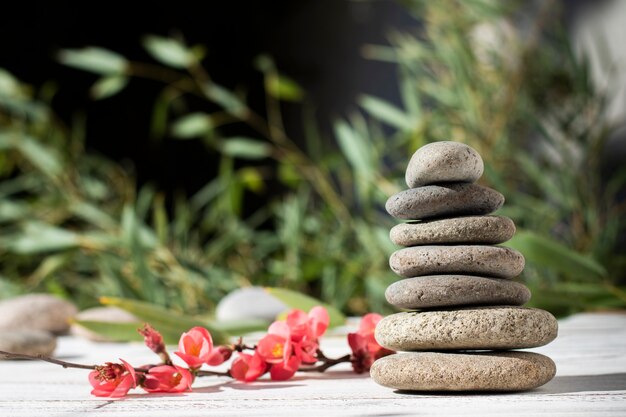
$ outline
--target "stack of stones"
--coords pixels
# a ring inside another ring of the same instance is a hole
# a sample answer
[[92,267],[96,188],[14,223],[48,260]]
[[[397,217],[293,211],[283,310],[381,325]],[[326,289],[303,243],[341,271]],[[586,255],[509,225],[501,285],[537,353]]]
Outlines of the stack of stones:
[[533,389],[551,380],[556,372],[555,363],[548,357],[535,353],[511,350],[538,347],[551,342],[557,336],[557,320],[544,310],[520,307],[530,299],[530,291],[524,285],[511,280],[523,271],[525,260],[520,253],[510,248],[495,245],[509,240],[515,232],[514,223],[509,218],[488,215],[503,206],[504,196],[493,189],[475,184],[483,172],[483,162],[479,154],[469,146],[453,142],[435,142],[420,148],[411,159],[406,172],[406,181],[410,188],[391,197],[386,204],[387,211],[394,217],[412,221],[394,227],[389,235],[395,244],[406,246],[391,255],[390,266],[394,272],[404,278],[388,287],[386,297],[389,303],[406,311],[386,317],[377,325],[375,337],[383,347],[404,352],[378,359],[371,368],[371,375],[377,383],[394,389],[417,391],[519,391]]

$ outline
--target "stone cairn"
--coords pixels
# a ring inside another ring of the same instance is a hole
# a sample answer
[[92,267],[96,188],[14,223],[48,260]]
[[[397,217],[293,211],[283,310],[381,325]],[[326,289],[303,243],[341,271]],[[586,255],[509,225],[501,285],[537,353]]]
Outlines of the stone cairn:
[[403,278],[386,289],[386,299],[391,304],[407,311],[388,316],[378,324],[375,335],[378,342],[386,348],[404,352],[378,359],[371,368],[371,375],[377,383],[394,389],[416,391],[522,391],[539,387],[553,378],[556,371],[555,363],[548,357],[535,353],[512,350],[543,346],[557,337],[557,320],[544,310],[520,307],[530,299],[530,291],[526,286],[511,280],[523,271],[525,260],[520,253],[510,248],[495,245],[509,240],[515,234],[515,225],[510,218],[488,215],[503,206],[504,196],[493,189],[475,184],[482,174],[484,168],[481,156],[469,146],[453,142],[435,142],[420,148],[411,158],[406,173],[406,182],[410,188],[393,196],[387,201],[386,209],[393,217],[413,221],[395,226],[390,233],[391,241],[405,247],[390,255],[390,268]]

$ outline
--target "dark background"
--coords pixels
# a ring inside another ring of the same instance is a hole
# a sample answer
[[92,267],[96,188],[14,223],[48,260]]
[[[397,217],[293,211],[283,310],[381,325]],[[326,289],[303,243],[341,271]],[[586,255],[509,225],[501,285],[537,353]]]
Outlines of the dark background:
[[[415,22],[404,8],[392,1],[281,0],[268,2],[250,1],[204,2],[184,1],[157,3],[138,8],[139,3],[51,2],[36,2],[23,5],[0,25],[0,65],[25,82],[38,86],[51,81],[60,87],[53,101],[53,107],[64,121],[70,122],[77,113],[87,115],[86,134],[88,148],[118,160],[129,162],[140,184],[150,180],[169,195],[176,190],[193,192],[213,177],[216,171],[215,162],[198,141],[154,141],[149,134],[152,106],[163,85],[153,81],[135,80],[120,94],[102,102],[89,99],[89,88],[98,77],[91,74],[63,66],[54,59],[59,49],[99,46],[115,51],[133,60],[152,61],[141,46],[141,37],[147,34],[182,35],[189,45],[202,44],[207,46],[206,66],[214,81],[229,88],[244,86],[255,109],[263,114],[262,77],[253,67],[254,57],[265,52],[274,58],[280,71],[294,79],[306,89],[308,102],[313,103],[323,131],[328,132],[333,119],[346,114],[352,108],[359,93],[369,93],[397,101],[395,70],[392,65],[364,60],[359,53],[364,43],[383,43],[390,28],[414,26]],[[302,112],[298,105],[285,107],[287,129],[299,141]]]

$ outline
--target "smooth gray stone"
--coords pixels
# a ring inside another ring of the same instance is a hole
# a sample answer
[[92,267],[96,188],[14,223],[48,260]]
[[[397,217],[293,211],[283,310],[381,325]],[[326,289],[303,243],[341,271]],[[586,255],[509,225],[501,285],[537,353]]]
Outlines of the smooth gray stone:
[[[143,321],[139,319],[132,314],[126,311],[116,307],[110,307],[96,307],[84,310],[78,313],[75,317],[76,320],[92,321],[112,323],[142,323]],[[89,340],[97,342],[107,342],[111,340],[82,326],[77,323],[73,323],[70,329],[70,333],[76,336],[82,337]]]
[[479,307],[418,312],[404,312],[391,315],[386,317],[378,323],[375,332],[376,339],[381,346],[395,351],[454,350],[477,350],[520,349],[542,346],[557,338],[558,326],[556,319],[547,311],[531,308],[504,306],[502,307]]
[[404,277],[414,277],[428,275],[451,274],[462,274],[504,278],[512,278],[518,276],[523,270],[525,263],[523,255],[517,251],[506,247],[477,245],[457,245],[453,246],[419,246],[404,248],[393,253],[390,257],[389,264],[392,270],[397,274]]
[[418,149],[411,158],[407,168],[405,177],[407,185],[411,188],[445,182],[474,182],[480,178],[483,173],[484,167],[483,160],[476,150],[462,143],[447,141],[429,143]]
[[386,289],[385,295],[388,302],[396,307],[406,309],[420,309],[442,307],[480,305],[522,305],[529,301],[531,296],[530,290],[523,284],[505,279],[491,278],[463,275],[437,275],[403,279],[392,284]]
[[425,352],[410,352],[386,356],[376,361],[369,372],[376,383],[387,387],[400,390],[421,391],[525,391],[539,387],[550,381],[556,375],[556,365],[550,358],[540,354],[528,352],[445,353]]
[[48,356],[52,354],[56,347],[56,339],[51,333],[39,330],[33,330],[23,329],[10,331],[4,330],[0,330],[0,350],[7,352],[23,354],[34,356],[41,355]]
[[65,333],[69,330],[70,320],[77,312],[77,308],[70,302],[48,294],[29,294],[5,300],[0,303],[0,330],[18,330],[29,329],[46,331],[57,334]]
[[232,291],[219,302],[216,308],[216,317],[218,321],[229,321],[236,320],[257,319],[269,321],[273,321],[281,313],[289,309],[287,306],[260,287],[247,287]]
[[490,188],[475,184],[457,183],[442,185],[430,185],[402,191],[390,197],[387,201],[385,206],[388,213],[397,218],[408,220],[417,220],[435,217],[450,217],[464,215],[485,215],[494,212],[504,204],[504,195]]
[[516,230],[513,221],[507,217],[497,216],[467,216],[454,218],[425,221],[414,223],[404,223],[394,226],[390,232],[390,238],[394,244],[405,246],[411,246],[433,244],[469,243],[478,244],[493,244],[502,243],[512,238]]

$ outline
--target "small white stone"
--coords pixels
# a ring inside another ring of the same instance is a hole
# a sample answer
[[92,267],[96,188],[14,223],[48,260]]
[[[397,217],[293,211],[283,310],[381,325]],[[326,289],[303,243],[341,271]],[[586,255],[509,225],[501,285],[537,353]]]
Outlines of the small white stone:
[[216,320],[221,321],[244,320],[256,319],[272,321],[281,313],[289,309],[286,305],[271,295],[261,287],[248,287],[235,290],[223,298],[218,304],[216,310]]

